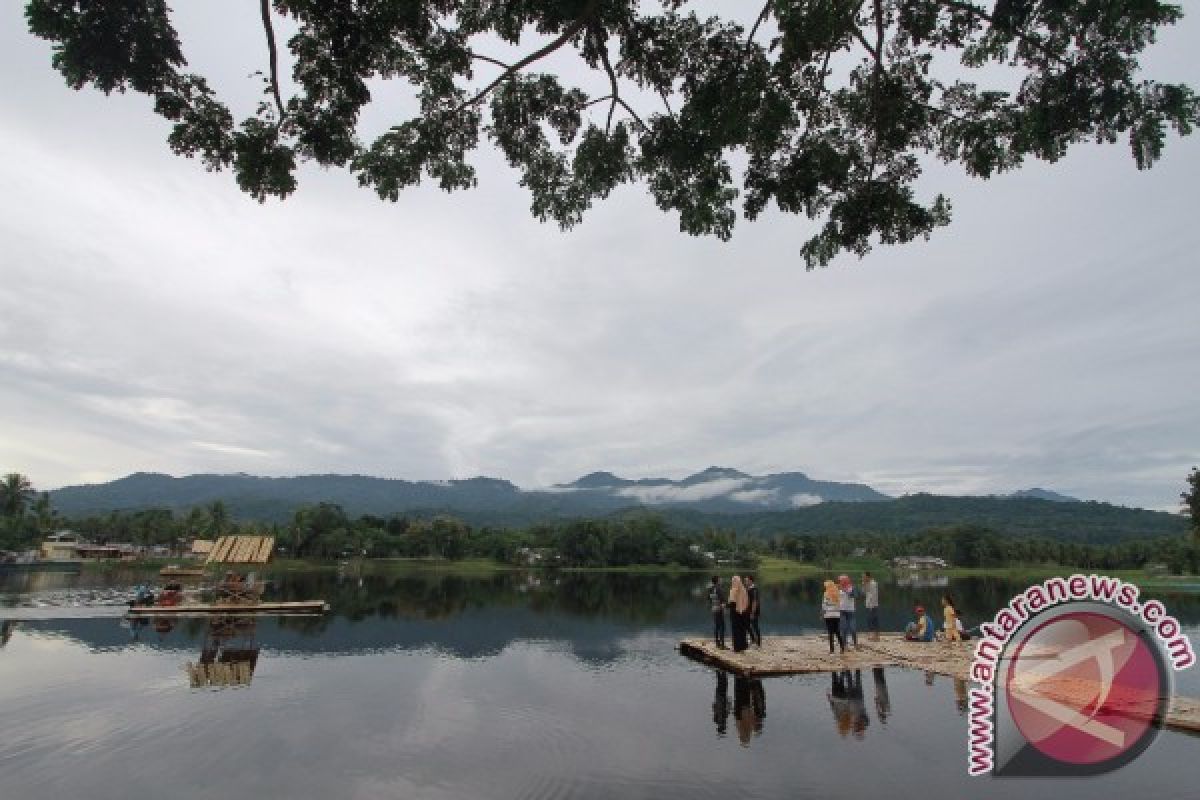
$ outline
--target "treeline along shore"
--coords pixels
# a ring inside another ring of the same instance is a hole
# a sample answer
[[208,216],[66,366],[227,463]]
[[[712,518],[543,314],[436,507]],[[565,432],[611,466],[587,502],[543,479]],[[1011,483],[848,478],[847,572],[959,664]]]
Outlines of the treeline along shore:
[[899,556],[923,555],[942,559],[953,567],[972,568],[1067,566],[1089,569],[1152,569],[1173,574],[1200,574],[1200,548],[1190,535],[1129,536],[1116,542],[1091,543],[1055,536],[1016,535],[978,524],[940,525],[908,533],[866,530],[814,534],[803,531],[752,533],[712,524],[700,530],[676,524],[671,515],[641,510],[593,518],[559,520],[519,527],[478,526],[451,514],[348,515],[336,504],[320,503],[297,510],[284,524],[233,519],[222,501],[178,513],[167,508],[41,519],[31,514],[19,525],[5,526],[3,548],[14,549],[32,545],[48,531],[69,529],[97,543],[127,542],[140,545],[163,545],[181,553],[193,539],[232,534],[262,534],[276,536],[278,556],[320,560],[352,557],[492,561],[499,564],[530,567],[673,567],[703,569],[715,566],[751,567],[767,556],[821,566],[856,558],[882,563]]

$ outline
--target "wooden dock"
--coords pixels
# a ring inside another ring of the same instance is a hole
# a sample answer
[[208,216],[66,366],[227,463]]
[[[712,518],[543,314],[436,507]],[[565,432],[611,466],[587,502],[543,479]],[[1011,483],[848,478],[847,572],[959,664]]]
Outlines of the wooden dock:
[[[921,670],[968,682],[975,642],[909,642],[899,633],[884,633],[877,642],[860,637],[860,649],[848,648],[845,654],[830,654],[825,634],[793,637],[764,637],[762,649],[752,647],[740,653],[716,647],[711,639],[691,638],[680,642],[679,649],[684,655],[747,677],[759,677],[891,667]],[[1168,728],[1200,734],[1200,699],[1174,696],[1164,725]]]
[[323,613],[328,610],[328,604],[321,600],[308,601],[280,602],[267,602],[240,604],[187,603],[173,606],[130,606],[128,613],[132,616],[178,616],[220,614],[238,616],[260,614],[306,614]]

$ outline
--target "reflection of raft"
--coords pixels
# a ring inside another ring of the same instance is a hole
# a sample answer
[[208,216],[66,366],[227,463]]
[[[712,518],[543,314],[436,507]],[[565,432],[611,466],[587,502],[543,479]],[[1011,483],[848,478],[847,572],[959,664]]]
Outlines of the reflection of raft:
[[262,602],[251,604],[205,603],[193,603],[171,606],[131,606],[128,613],[132,616],[151,616],[170,615],[177,616],[219,614],[283,614],[298,613],[303,614],[322,613],[328,610],[328,604],[321,600],[307,601],[277,602]]

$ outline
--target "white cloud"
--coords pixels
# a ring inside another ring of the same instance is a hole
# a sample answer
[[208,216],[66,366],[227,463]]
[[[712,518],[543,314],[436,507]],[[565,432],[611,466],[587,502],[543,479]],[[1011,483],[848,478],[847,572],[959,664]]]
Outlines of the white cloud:
[[[806,274],[797,253],[813,224],[774,213],[740,227],[731,243],[684,237],[639,189],[620,189],[568,235],[530,219],[527,196],[495,154],[479,154],[480,190],[452,195],[421,187],[386,205],[341,173],[306,169],[293,199],[259,205],[237,191],[232,178],[171,155],[144,98],[69,91],[48,65],[49,45],[24,34],[17,9],[0,37],[0,313],[0,466],[25,472],[42,488],[133,472],[351,472],[420,479],[494,475],[533,487],[568,481],[601,467],[629,476],[689,474],[703,464],[730,463],[756,474],[804,467],[812,476],[864,481],[891,495],[920,490],[985,493],[1038,485],[1081,497],[1173,507],[1200,440],[1200,331],[1195,324],[1200,226],[1194,225],[1194,177],[1200,169],[1200,136],[1170,141],[1161,165],[1139,173],[1124,147],[1080,146],[1053,168],[1037,164],[983,183],[934,165],[924,187],[952,196],[957,221],[932,239]],[[1147,63],[1170,69],[1171,79],[1200,84],[1200,14],[1167,33]],[[189,51],[189,60],[257,100],[238,48],[210,35]],[[681,489],[635,488],[643,503],[757,490],[715,482]],[[218,25],[198,4],[179,14],[190,32]]]
[[779,494],[779,489],[746,489],[748,490],[737,491],[730,494],[730,498],[736,501],[751,504],[769,504],[775,501]]
[[824,501],[819,495],[808,493],[798,493],[792,495],[790,499],[791,504],[795,507],[807,507],[820,504]]
[[732,478],[719,478],[714,480],[684,486],[668,485],[623,487],[615,492],[618,496],[627,497],[646,504],[661,504],[697,501],[719,497],[733,492],[746,484],[748,479]]

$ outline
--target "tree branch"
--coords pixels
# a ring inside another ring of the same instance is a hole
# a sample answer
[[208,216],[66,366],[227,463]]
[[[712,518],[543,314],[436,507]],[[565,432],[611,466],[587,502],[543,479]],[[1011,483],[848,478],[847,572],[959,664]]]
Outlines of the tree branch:
[[883,67],[883,62],[885,35],[885,30],[883,8],[881,0],[874,0],[874,12],[876,31],[877,34],[875,50],[877,65],[881,70]]
[[286,115],[281,97],[278,76],[278,61],[269,0],[260,0],[260,10],[269,53],[270,85],[281,122]]
[[581,16],[564,29],[558,37],[546,45],[510,66],[499,76],[473,97],[463,103],[455,109],[456,113],[471,105],[475,105],[483,99],[502,82],[510,78],[525,67],[559,49],[581,31],[587,24],[594,12],[597,0],[591,0]]
[[646,129],[646,125],[632,109],[619,95],[619,88],[617,76],[609,58],[606,42],[598,34],[594,34],[599,55],[610,82],[612,93],[610,97],[611,101],[606,123],[606,136],[610,131],[613,114],[617,105],[621,105],[639,125],[642,129]]
[[658,92],[670,117],[675,120],[675,114],[669,102],[668,96],[665,90],[658,88]]
[[468,50],[468,52],[472,59],[478,60],[493,64],[508,70],[512,69],[511,65],[494,58]]
[[759,14],[747,37],[747,48],[751,44],[760,26],[766,19],[769,14],[773,0],[767,0]]
[[874,59],[878,66],[881,62],[881,57],[879,51],[874,48],[866,39],[859,27],[856,24],[853,29],[854,38],[863,46]]

